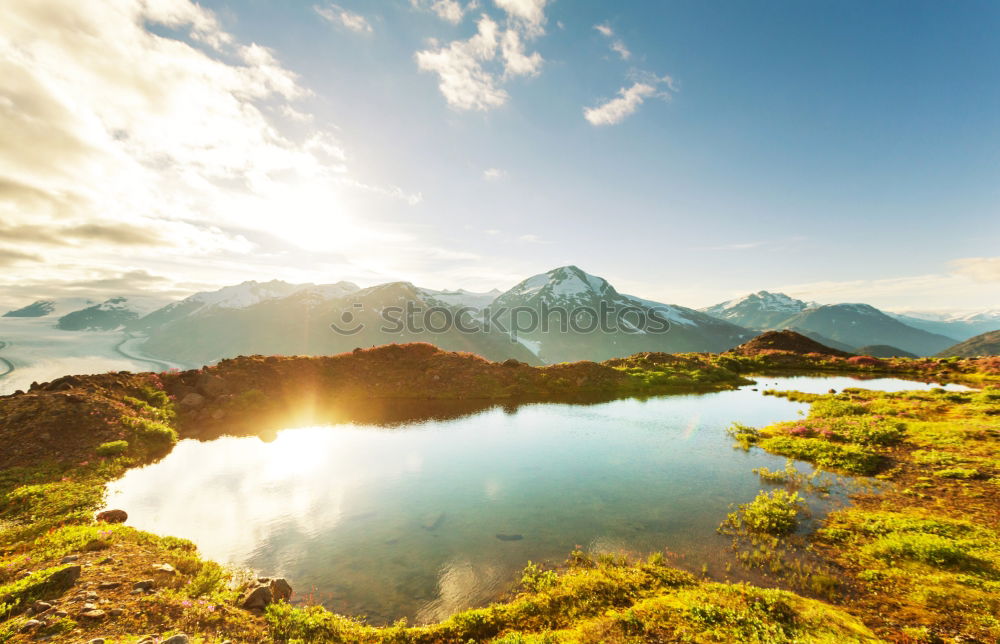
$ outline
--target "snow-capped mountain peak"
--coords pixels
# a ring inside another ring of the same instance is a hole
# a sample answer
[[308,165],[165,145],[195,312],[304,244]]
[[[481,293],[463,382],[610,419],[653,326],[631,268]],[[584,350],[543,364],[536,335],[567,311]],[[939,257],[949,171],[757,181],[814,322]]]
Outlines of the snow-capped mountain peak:
[[618,295],[614,288],[604,279],[587,273],[575,266],[570,265],[561,267],[530,277],[512,288],[501,296],[504,300],[519,299],[541,299],[553,304],[581,303],[598,298]]
[[64,330],[111,330],[120,328],[161,307],[165,301],[160,298],[140,296],[118,296],[107,299],[98,304],[79,309],[60,317],[57,323],[57,327]]
[[723,312],[741,309],[748,310],[797,313],[809,307],[807,303],[782,293],[773,293],[763,290],[754,293],[748,294],[738,298],[721,303],[703,310],[707,312]]

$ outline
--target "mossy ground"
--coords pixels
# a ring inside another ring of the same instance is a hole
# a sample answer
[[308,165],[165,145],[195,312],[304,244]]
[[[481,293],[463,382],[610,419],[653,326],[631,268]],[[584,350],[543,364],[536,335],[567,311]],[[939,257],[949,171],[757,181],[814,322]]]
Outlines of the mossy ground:
[[820,396],[781,392],[772,393],[812,402],[809,415],[803,420],[772,425],[756,432],[741,426],[733,432],[742,442],[806,459],[834,470],[872,474],[889,483],[874,493],[854,495],[854,505],[831,513],[810,546],[838,569],[853,611],[887,639],[916,642],[959,641],[1000,642],[1000,484],[1000,389],[988,388],[974,392],[922,391],[887,393],[856,389]]
[[[859,391],[809,398],[814,407],[801,432],[786,424],[737,432],[743,441],[852,473],[873,473],[897,484],[891,491],[859,497],[856,506],[832,514],[811,545],[825,560],[823,576],[811,571],[805,578],[824,587],[804,594],[828,597],[842,608],[785,590],[714,583],[677,571],[656,558],[643,562],[591,558],[574,552],[568,568],[557,573],[529,565],[520,591],[505,601],[458,614],[436,625],[377,627],[315,607],[271,606],[263,617],[237,608],[237,598],[250,579],[246,575],[200,559],[190,542],[146,533],[125,526],[94,523],[106,482],[168,451],[185,427],[154,376],[117,375],[65,390],[4,398],[8,422],[0,421],[3,437],[29,439],[40,431],[64,431],[56,449],[26,449],[7,455],[0,476],[0,641],[27,641],[42,635],[61,641],[86,641],[97,636],[124,642],[183,631],[200,641],[425,642],[636,642],[667,641],[842,642],[875,640],[915,641],[964,636],[990,641],[1000,638],[997,615],[998,517],[997,392],[955,395],[944,392],[881,394]],[[540,371],[547,391],[563,390],[593,372],[616,393],[654,393],[664,387],[729,388],[762,366],[757,357],[694,355],[667,359],[654,353],[605,365],[559,365]],[[282,364],[252,359],[239,365],[241,391],[250,391],[282,376]],[[123,614],[97,621],[82,619],[76,595],[110,581],[122,585],[100,590],[100,608],[119,608]],[[38,599],[55,601],[70,614],[22,634],[26,606]],[[46,583],[68,554],[83,571],[71,590]],[[154,578],[155,592],[132,594],[133,582]],[[476,386],[505,395],[510,391],[483,376]],[[827,570],[844,591],[825,593]],[[962,365],[955,372],[966,380],[977,380],[976,372]],[[799,486],[803,482],[787,471],[782,483]],[[423,370],[429,383],[440,389],[434,370]],[[777,583],[792,567],[776,568]],[[783,548],[786,537],[767,535]],[[870,364],[843,368],[854,373]],[[155,569],[169,563],[173,573]]]

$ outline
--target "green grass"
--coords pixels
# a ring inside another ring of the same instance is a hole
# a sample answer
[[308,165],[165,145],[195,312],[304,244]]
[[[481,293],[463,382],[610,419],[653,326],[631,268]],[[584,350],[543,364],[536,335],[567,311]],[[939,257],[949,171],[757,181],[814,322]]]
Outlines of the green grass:
[[955,467],[935,471],[934,475],[941,478],[958,479],[968,479],[980,477],[980,473],[977,469],[971,468],[967,468]]
[[762,491],[752,501],[739,506],[737,510],[729,514],[719,530],[739,534],[760,534],[783,535],[794,532],[798,526],[798,518],[806,509],[805,500],[796,492],[789,492],[783,489],[768,492]]
[[802,438],[786,436],[776,436],[762,441],[758,445],[766,451],[810,462],[828,469],[863,475],[871,475],[877,473],[882,463],[882,458],[875,452],[868,448],[856,445],[835,443],[817,438]]
[[98,446],[95,451],[99,456],[110,457],[121,455],[127,451],[129,447],[128,441],[122,440],[117,440],[115,441],[105,442]]

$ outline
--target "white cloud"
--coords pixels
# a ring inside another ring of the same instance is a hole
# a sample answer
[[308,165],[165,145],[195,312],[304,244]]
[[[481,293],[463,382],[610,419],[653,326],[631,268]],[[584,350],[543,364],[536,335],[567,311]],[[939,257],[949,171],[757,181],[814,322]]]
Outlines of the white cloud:
[[483,178],[488,181],[496,181],[504,178],[508,175],[506,171],[498,168],[489,168],[484,170],[482,174]]
[[611,45],[611,49],[617,53],[618,53],[622,60],[629,60],[631,57],[631,53],[624,44],[622,40],[614,40]]
[[428,4],[428,0],[411,0],[412,6],[417,9],[430,11],[434,13],[441,19],[453,24],[459,24],[467,13],[473,10],[479,6],[477,1],[473,0],[463,6],[463,4],[457,0],[434,0]]
[[511,21],[516,22],[529,38],[533,38],[544,34],[544,25],[546,21],[544,10],[547,0],[494,0],[496,5],[507,13]]
[[619,55],[622,60],[629,60],[632,54],[621,39],[616,37],[615,33],[609,25],[605,23],[593,26],[600,34],[611,40],[610,48]]
[[435,50],[424,50],[416,53],[416,59],[420,69],[437,73],[439,77],[439,88],[450,105],[458,109],[473,110],[485,110],[505,104],[508,93],[497,85],[497,78],[483,67],[483,62],[493,60],[498,46],[498,25],[485,14],[479,20],[477,33],[468,40],[456,41]]
[[[526,53],[525,43],[543,34],[545,21],[544,8],[547,0],[495,0],[496,5],[507,13],[506,25],[502,27],[484,12],[477,23],[477,33],[468,39],[453,41],[446,45],[441,45],[431,39],[429,49],[416,52],[415,57],[419,69],[436,73],[439,78],[439,88],[449,105],[456,109],[485,111],[505,104],[509,96],[502,83],[518,76],[538,76],[544,60],[539,52]],[[447,15],[461,17],[452,6]],[[418,7],[423,6],[422,0],[410,0]]]
[[373,28],[365,17],[360,14],[349,11],[336,4],[330,4],[326,6],[315,5],[314,9],[320,16],[332,24],[344,27],[357,33],[372,34]]
[[503,35],[501,43],[501,51],[505,64],[504,73],[507,77],[520,75],[533,76],[539,73],[543,60],[538,51],[529,55],[525,54],[523,42],[518,31],[514,30],[507,30]]
[[974,257],[972,258],[964,258],[955,260],[951,263],[953,267],[953,272],[980,282],[1000,282],[1000,257]]
[[655,87],[646,83],[636,82],[630,87],[619,89],[619,96],[593,108],[584,108],[584,115],[587,121],[595,126],[601,126],[617,124],[636,111],[646,98],[656,95],[657,91]]
[[648,98],[654,97],[669,100],[670,96],[669,91],[677,91],[672,78],[668,76],[659,77],[652,74],[641,72],[632,73],[634,80],[632,86],[619,89],[618,96],[595,107],[583,109],[585,119],[594,126],[603,126],[617,124],[636,111],[641,104]]

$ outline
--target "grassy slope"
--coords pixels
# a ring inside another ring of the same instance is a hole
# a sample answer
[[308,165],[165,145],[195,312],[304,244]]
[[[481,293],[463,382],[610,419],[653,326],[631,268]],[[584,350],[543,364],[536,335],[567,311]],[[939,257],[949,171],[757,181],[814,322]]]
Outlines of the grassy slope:
[[[235,607],[245,575],[201,560],[189,542],[93,522],[92,514],[101,504],[104,484],[131,468],[167,452],[185,426],[159,388],[177,376],[115,374],[76,381],[64,387],[0,399],[0,434],[7,445],[19,440],[17,448],[8,450],[0,477],[0,641],[27,639],[20,631],[29,616],[22,611],[36,599],[54,599],[70,614],[38,630],[68,641],[104,636],[130,641],[141,635],[183,631],[211,641],[233,640],[243,642],[278,640],[403,642],[528,641],[642,641],[679,639],[695,641],[866,641],[872,633],[843,610],[784,591],[708,583],[672,569],[659,562],[590,561],[583,553],[574,553],[569,571],[559,574],[528,568],[523,591],[507,602],[465,612],[433,626],[376,629],[315,607],[301,609],[277,604],[262,618]],[[736,372],[761,369],[760,359],[700,355],[667,357],[653,355],[596,365],[560,365],[530,372],[529,384],[547,395],[587,383],[588,374],[598,373],[598,383],[612,383],[614,395],[659,392],[663,386],[694,389],[728,388],[741,381]],[[322,364],[324,359],[246,360],[212,370],[224,374],[232,368],[231,380],[266,384],[286,375],[280,369]],[[954,470],[976,469],[978,478],[963,479],[961,471],[937,478],[956,489],[986,485],[995,454],[989,444],[975,451],[964,437],[961,448],[940,447],[961,454]],[[78,616],[83,602],[71,598],[106,581],[122,581],[122,587],[99,591],[103,609],[121,608],[124,614],[95,621]],[[860,551],[868,545],[848,514],[837,514],[849,533],[822,533]],[[71,590],[56,584],[66,555],[76,556],[82,575]],[[929,420],[920,440],[952,441],[955,431]],[[491,365],[479,381],[492,392],[509,395],[508,381],[496,382],[498,365]],[[153,578],[157,589],[151,594],[131,594],[132,582]],[[911,625],[884,625],[865,609],[860,615],[890,633]],[[428,387],[442,388],[425,364],[409,366],[427,375]],[[433,353],[423,359],[451,363],[455,354]],[[960,402],[944,399],[933,402],[948,412]],[[153,564],[170,563],[176,572],[155,572]],[[372,353],[374,373],[388,368]],[[253,411],[260,397],[238,401]],[[840,368],[858,371],[872,366],[843,364]],[[981,377],[965,364],[964,378]],[[802,368],[802,357],[782,360]],[[51,445],[37,437],[55,432]],[[834,553],[849,552],[846,545],[829,548]]]

